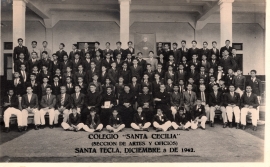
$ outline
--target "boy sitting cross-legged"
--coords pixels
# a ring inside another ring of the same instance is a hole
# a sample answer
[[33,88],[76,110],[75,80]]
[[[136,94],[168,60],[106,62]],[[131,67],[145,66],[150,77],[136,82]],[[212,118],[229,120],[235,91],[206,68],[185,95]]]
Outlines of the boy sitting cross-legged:
[[156,129],[157,133],[159,131],[167,131],[171,126],[171,121],[169,121],[167,117],[161,112],[163,112],[159,107],[157,110],[157,114],[154,116],[153,121],[153,125]]
[[118,132],[125,128],[125,124],[123,123],[120,115],[118,115],[118,112],[115,108],[112,112],[112,114],[109,119],[109,123],[106,127],[106,129],[110,132]]
[[64,122],[61,123],[61,125],[63,128],[63,129],[67,131],[68,130],[77,132],[78,131],[84,127],[84,125],[81,121],[81,116],[82,115],[78,114],[77,109],[75,106],[73,109],[72,107],[72,112],[69,116],[68,123]]
[[148,129],[151,124],[150,122],[146,122],[146,118],[144,113],[141,111],[143,111],[142,107],[138,107],[137,111],[138,112],[134,114],[134,118],[132,124],[131,122],[131,126],[134,130],[141,131],[149,131],[149,129]]
[[100,132],[102,130],[103,126],[104,125],[100,123],[100,118],[98,114],[96,114],[96,112],[95,108],[91,108],[90,110],[90,114],[87,117],[87,119],[83,128],[85,131],[93,133],[94,132]]

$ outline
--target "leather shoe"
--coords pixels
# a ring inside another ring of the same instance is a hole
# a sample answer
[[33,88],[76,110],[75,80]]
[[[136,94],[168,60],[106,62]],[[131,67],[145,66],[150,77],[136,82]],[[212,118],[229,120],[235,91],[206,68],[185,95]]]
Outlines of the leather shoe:
[[211,120],[210,125],[212,127],[214,127],[214,124]]
[[201,127],[199,127],[203,130],[205,130],[205,128]]
[[28,128],[26,125],[23,129],[25,131],[27,131],[27,127]]
[[52,129],[55,127],[53,125],[49,125],[49,128]]
[[[39,130],[39,126],[37,125],[35,125],[35,130]],[[42,125],[41,124],[41,126],[42,126]]]
[[230,122],[229,127],[232,128],[233,127],[232,122]]
[[188,131],[189,131],[189,128],[186,128],[183,130]]
[[45,127],[45,125],[40,125],[40,129],[44,129]]
[[8,128],[6,128],[5,131],[7,133],[9,133],[10,129]]
[[18,132],[22,132],[22,128],[20,127],[18,127]]
[[257,131],[257,126],[254,126],[253,129],[253,131]]
[[239,123],[237,123],[236,128],[237,129],[241,128],[239,127]]
[[245,130],[246,128],[246,126],[244,124],[242,127],[242,130]]
[[223,128],[226,128],[227,127],[227,123],[224,123]]

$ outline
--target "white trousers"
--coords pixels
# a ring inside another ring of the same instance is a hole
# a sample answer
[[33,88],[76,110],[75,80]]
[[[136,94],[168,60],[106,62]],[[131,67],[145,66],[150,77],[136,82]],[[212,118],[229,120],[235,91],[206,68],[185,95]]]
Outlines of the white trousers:
[[[133,123],[131,123],[131,127],[136,130],[140,130],[140,128],[137,124]],[[151,124],[150,122],[146,122],[142,128],[145,129],[145,128],[149,128]]]
[[[215,111],[218,110],[216,108],[212,106],[211,108],[210,106],[210,122],[211,120],[214,124]],[[221,106],[220,109],[220,110],[222,113],[223,123],[227,122],[227,118],[226,111],[225,107]]]
[[210,108],[208,104],[207,104],[205,105],[204,105],[207,119],[207,121],[210,121]]
[[168,121],[163,124],[160,124],[155,121],[154,120],[153,125],[155,128],[161,128],[163,131],[167,131],[169,127],[170,128],[172,125],[171,121]]
[[33,111],[29,112],[25,109],[23,109],[22,112],[22,126],[27,126],[28,124],[28,115],[29,113],[33,113],[34,115],[34,121],[35,125],[39,125],[40,123],[40,111],[37,109],[33,109],[31,110]]
[[54,108],[48,109],[42,108],[40,111],[40,113],[41,125],[45,125],[45,114],[48,113],[49,113],[49,124],[52,125],[53,125],[54,117],[55,113]]
[[10,118],[12,114],[17,116],[17,120],[18,126],[22,126],[22,112],[20,110],[13,107],[9,107],[5,110],[4,115],[4,119],[5,127],[9,128],[7,127],[9,127],[10,119]]
[[207,117],[206,116],[202,116],[200,120],[199,118],[196,123],[193,121],[191,121],[191,128],[193,129],[197,129],[198,127],[198,123],[200,122],[201,127],[204,128],[205,128],[205,123],[207,119]]
[[246,117],[248,113],[251,113],[252,115],[252,124],[253,126],[257,126],[258,115],[258,111],[254,108],[250,109],[251,108],[242,108],[241,111],[241,123],[242,125],[246,125]]
[[106,126],[106,129],[109,130],[114,130],[112,131],[117,132],[125,128],[125,124],[121,124],[120,127],[119,125],[117,129],[116,129],[113,127],[109,125]]
[[229,106],[227,106],[226,109],[226,111],[229,123],[230,122],[232,122],[233,114],[234,112],[235,118],[235,122],[238,123],[240,122],[240,110],[238,106],[233,107]]
[[[62,122],[61,125],[62,126],[64,130],[69,129],[71,127],[68,123],[64,122]],[[84,125],[83,123],[79,123],[77,126],[79,131],[81,129],[82,129]]]
[[[63,111],[63,122],[67,122],[69,117],[69,114],[72,112],[70,110],[66,109]],[[61,114],[59,110],[55,110],[54,120],[54,124],[58,124],[59,115]]]
[[[175,122],[172,122],[172,126],[175,130],[179,128],[180,127],[182,127],[176,124],[178,123]],[[182,125],[183,128],[184,127],[186,129],[190,127],[191,127],[191,122],[188,121],[185,125]]]
[[92,129],[90,128],[86,125],[83,126],[83,129],[88,132],[92,132],[91,133],[95,131],[96,130],[102,130],[103,126],[104,125],[100,123],[97,127],[96,129]]

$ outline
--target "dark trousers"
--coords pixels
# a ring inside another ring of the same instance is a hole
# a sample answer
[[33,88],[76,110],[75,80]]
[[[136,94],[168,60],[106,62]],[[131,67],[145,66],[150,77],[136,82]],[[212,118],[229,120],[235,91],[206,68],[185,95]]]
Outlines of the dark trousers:
[[101,122],[105,128],[107,125],[108,125],[110,116],[112,115],[112,111],[114,110],[110,109],[101,109],[100,117],[101,121]]
[[133,107],[131,106],[127,108],[125,106],[121,105],[118,107],[118,110],[119,114],[122,118],[123,122],[125,125],[125,127],[129,127],[127,128],[131,127],[130,124],[131,124],[133,119],[134,113]]

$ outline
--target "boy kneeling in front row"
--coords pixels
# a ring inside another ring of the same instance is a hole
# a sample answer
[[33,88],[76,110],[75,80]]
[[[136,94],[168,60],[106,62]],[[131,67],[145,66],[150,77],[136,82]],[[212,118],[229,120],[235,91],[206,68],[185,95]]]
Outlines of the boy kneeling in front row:
[[146,118],[144,113],[142,113],[142,107],[138,107],[137,111],[138,112],[134,114],[134,118],[132,124],[131,122],[131,126],[134,130],[141,131],[149,131],[149,129],[148,129],[151,124],[150,122],[146,122]]
[[95,108],[91,108],[90,111],[90,113],[91,114],[87,115],[87,119],[84,126],[83,127],[83,128],[85,131],[93,133],[94,132],[100,132],[102,130],[103,126],[102,122],[101,124],[100,122],[100,118],[98,114],[96,114],[96,112]]
[[175,119],[172,123],[172,127],[176,130],[184,130],[189,131],[189,127],[191,127],[191,122],[189,121],[188,120],[184,112],[184,108],[182,107],[180,107],[178,111],[175,115]]
[[77,108],[72,108],[72,112],[69,116],[68,123],[64,122],[61,123],[61,127],[62,126],[64,130],[68,130],[77,132],[78,131],[84,127],[84,125],[85,124],[81,123],[81,115],[77,113]]
[[125,128],[125,125],[122,120],[120,115],[118,115],[118,112],[115,108],[112,112],[112,114],[109,119],[109,123],[106,127],[106,129],[110,132],[118,132]]
[[153,121],[153,125],[157,132],[160,131],[167,131],[171,126],[171,121],[169,121],[165,114],[162,114],[163,111],[159,108],[157,110],[157,114],[154,116]]

